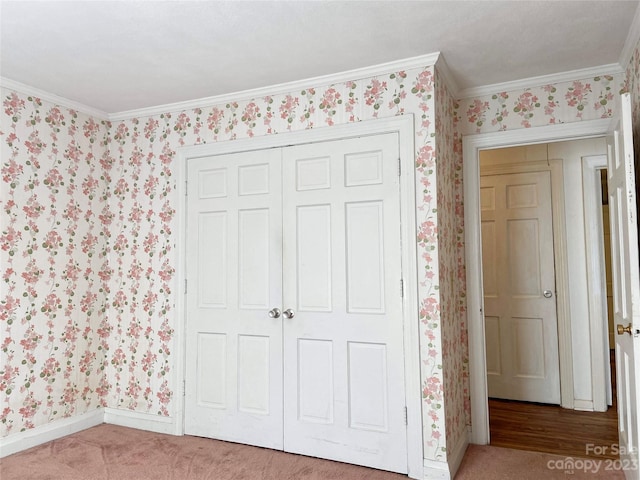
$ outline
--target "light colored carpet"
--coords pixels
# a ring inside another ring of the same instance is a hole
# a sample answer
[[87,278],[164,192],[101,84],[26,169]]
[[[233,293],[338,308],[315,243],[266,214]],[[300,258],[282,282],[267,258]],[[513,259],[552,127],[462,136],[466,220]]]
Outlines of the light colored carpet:
[[[159,434],[110,425],[101,425],[7,457],[0,461],[0,479],[5,480],[198,480],[204,479],[219,480],[398,480],[408,478],[402,475],[272,450],[189,436],[179,437]],[[604,460],[597,474],[584,472],[584,463],[571,474],[561,470],[570,464],[564,457],[492,447],[470,446],[455,480],[513,479],[534,480],[624,478],[620,471],[605,471]]]
[[489,446],[469,445],[455,480],[556,480],[562,479],[566,480],[625,479],[624,474],[620,469],[620,464],[608,459],[569,457]]

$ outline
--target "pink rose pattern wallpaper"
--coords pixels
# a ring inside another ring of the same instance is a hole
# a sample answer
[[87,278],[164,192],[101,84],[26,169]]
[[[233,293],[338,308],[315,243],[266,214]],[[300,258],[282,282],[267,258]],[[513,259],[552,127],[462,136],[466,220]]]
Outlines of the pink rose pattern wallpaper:
[[633,113],[633,133],[635,152],[636,176],[636,183],[639,183],[640,168],[639,167],[640,163],[638,160],[640,157],[640,48],[636,48],[633,53],[632,58],[627,69],[626,68],[623,90],[631,94]]
[[1,174],[0,271],[2,276],[0,306],[0,327],[2,331],[2,350],[0,356],[0,390],[2,397],[0,408],[0,423],[3,436],[44,424],[52,420],[77,415],[107,404],[109,388],[107,376],[110,335],[108,295],[111,289],[111,266],[108,233],[110,184],[105,167],[111,163],[107,148],[109,125],[72,110],[45,103],[34,97],[3,91],[0,133],[2,159]]
[[[0,126],[2,157],[0,244],[2,350],[0,354],[1,436],[7,435],[104,406],[170,417],[176,386],[171,384],[175,287],[175,154],[181,146],[253,137],[412,113],[415,117],[418,250],[424,440],[424,458],[444,461],[447,445],[454,446],[469,424],[468,360],[465,311],[461,135],[599,118],[613,115],[619,80],[606,76],[455,101],[432,66],[323,87],[310,87],[300,91],[110,123],[19,93],[2,90],[3,109]],[[637,49],[625,83],[638,87]]]
[[[456,265],[456,248],[438,253],[438,213],[436,181],[434,70],[430,67],[373,78],[196,109],[108,123],[100,121],[20,93],[3,91],[4,110],[0,132],[3,144],[2,234],[3,296],[0,304],[4,344],[2,353],[3,435],[42,425],[53,420],[103,406],[170,417],[175,386],[171,384],[175,287],[175,155],[180,146],[274,134],[410,113],[415,114],[420,265],[420,317],[422,328],[423,381],[425,457],[444,460],[446,454],[440,314],[438,255]],[[439,181],[444,192],[452,190],[448,176]],[[449,312],[454,323],[463,322],[462,316]],[[463,405],[449,407],[464,416]]]
[[448,90],[444,81],[440,81],[440,75],[436,71],[436,113],[435,118],[437,161],[438,233],[439,264],[440,274],[439,279],[444,402],[445,408],[445,429],[448,448],[458,444],[459,440],[467,434],[467,427],[470,423],[469,386],[469,379],[466,320],[464,227],[461,138],[457,132],[457,119],[455,115],[455,102]]
[[523,91],[504,92],[475,98],[465,98],[458,101],[459,130],[462,135],[466,134],[496,132],[511,129],[523,128],[598,119],[611,117],[617,107],[615,99],[621,89],[621,79],[613,75],[603,75],[597,77],[528,88]]

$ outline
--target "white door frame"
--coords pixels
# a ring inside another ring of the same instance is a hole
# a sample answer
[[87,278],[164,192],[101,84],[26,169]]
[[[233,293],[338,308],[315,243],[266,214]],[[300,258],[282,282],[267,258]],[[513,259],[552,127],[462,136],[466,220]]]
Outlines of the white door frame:
[[473,444],[489,444],[489,421],[486,370],[484,319],[483,312],[482,267],[479,195],[479,150],[539,143],[544,143],[590,137],[603,136],[610,130],[611,119],[603,119],[564,124],[464,136],[463,141],[463,163],[465,244],[467,297],[467,321],[469,345],[470,393],[472,426],[470,440]]
[[400,164],[402,173],[400,179],[400,207],[402,247],[402,264],[404,287],[403,307],[405,374],[405,393],[407,406],[408,474],[411,478],[422,478],[424,474],[423,456],[419,335],[419,312],[418,291],[416,206],[414,128],[414,117],[410,113],[401,116],[294,132],[276,134],[260,137],[184,147],[177,150],[175,173],[177,188],[177,204],[176,219],[178,226],[178,235],[176,245],[176,279],[174,285],[176,293],[176,313],[174,329],[174,356],[176,360],[173,373],[175,395],[173,399],[174,434],[184,435],[184,420],[185,342],[186,304],[183,293],[186,283],[186,180],[187,165],[190,158],[280,147],[386,133],[397,133],[399,137]]
[[591,345],[592,394],[593,410],[602,412],[606,411],[612,395],[611,388],[611,379],[607,309],[606,284],[606,278],[604,257],[601,185],[598,176],[600,170],[607,168],[607,154],[586,156],[582,158],[583,180],[583,194],[586,235],[586,251],[589,309],[589,322]]

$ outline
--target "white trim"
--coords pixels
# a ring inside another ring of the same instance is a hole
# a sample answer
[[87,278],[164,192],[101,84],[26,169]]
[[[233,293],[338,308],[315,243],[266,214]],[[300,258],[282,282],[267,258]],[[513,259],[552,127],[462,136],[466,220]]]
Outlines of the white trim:
[[100,120],[109,120],[109,114],[103,111],[79,102],[74,101],[54,94],[4,77],[0,77],[0,87],[36,97],[48,102],[67,108],[79,111]]
[[606,277],[604,259],[601,184],[597,175],[600,169],[607,169],[607,155],[594,155],[582,157],[583,183],[584,219],[586,231],[585,245],[586,249],[587,277],[589,305],[589,318],[591,346],[592,400],[591,410],[603,412],[607,410],[607,392],[611,392],[611,383],[607,374],[609,366],[607,309],[606,300]]
[[[177,239],[178,265],[186,265],[185,197],[188,159],[246,151],[258,150],[369,135],[398,132],[401,162],[401,233],[403,241],[402,258],[405,289],[404,301],[405,349],[405,395],[408,419],[407,435],[408,443],[408,475],[412,478],[421,478],[424,470],[423,461],[421,393],[420,372],[418,278],[416,231],[416,197],[415,182],[414,117],[410,114],[401,116],[274,135],[184,147],[177,150],[177,174],[179,202],[176,218],[181,230]],[[175,369],[176,385],[181,385],[185,378],[184,359],[186,353],[184,329],[186,312],[184,299],[178,299],[177,304],[177,317],[175,327],[175,356],[181,360],[181,367]],[[184,402],[178,394],[174,408],[174,417],[184,416]],[[181,292],[185,277],[183,270],[179,268],[174,291]]]
[[453,479],[448,462],[443,462],[432,460],[424,459],[423,468],[423,478],[426,480],[451,480]]
[[128,410],[109,408],[104,408],[104,423],[159,433],[178,435],[182,435],[182,433],[177,433],[175,427],[173,417],[164,417],[157,415],[138,412]]
[[273,96],[309,88],[368,78],[408,69],[434,66],[440,57],[440,51],[435,53],[413,57],[366,67],[289,82],[225,94],[139,109],[117,112],[109,114],[109,120],[114,121],[144,117],[170,112],[174,112],[199,108],[203,108],[226,103],[230,101],[240,102],[266,96]]
[[449,90],[450,95],[457,100],[460,90],[459,86],[444,57],[445,56],[440,55],[437,59],[435,63],[435,69],[441,74],[444,81]]
[[554,233],[553,237],[555,258],[556,295],[556,303],[558,322],[558,332],[561,404],[563,408],[574,408],[574,372],[572,332],[572,319],[570,305],[569,269],[567,240],[563,165],[562,160],[552,159],[548,161],[551,167],[552,185],[552,209]]
[[459,100],[490,95],[494,94],[531,88],[551,84],[573,81],[579,79],[591,78],[604,75],[616,75],[624,73],[624,68],[618,63],[611,64],[563,72],[558,73],[533,77],[512,81],[464,89],[459,92]]
[[605,135],[610,129],[611,119],[605,119],[539,127],[484,134],[463,136],[463,175],[465,214],[465,245],[467,296],[467,311],[472,429],[470,441],[475,444],[487,444],[489,440],[489,424],[486,376],[485,338],[483,316],[480,220],[479,197],[479,151],[483,149],[506,147],[526,144],[545,143],[570,139],[592,137]]
[[104,411],[101,407],[90,412],[68,418],[53,421],[45,425],[7,436],[0,439],[0,458],[58,439],[104,423]]
[[585,400],[575,399],[574,402],[574,410],[580,411],[584,411],[593,412],[594,410],[594,404],[593,402],[589,400]]
[[451,449],[448,445],[447,450],[447,462],[449,466],[449,470],[451,478],[455,478],[455,476],[461,464],[469,444],[469,434],[468,430],[465,430],[464,434],[459,437],[457,443]]
[[632,59],[633,53],[640,40],[640,5],[636,10],[632,23],[630,27],[622,50],[618,62],[625,71]]

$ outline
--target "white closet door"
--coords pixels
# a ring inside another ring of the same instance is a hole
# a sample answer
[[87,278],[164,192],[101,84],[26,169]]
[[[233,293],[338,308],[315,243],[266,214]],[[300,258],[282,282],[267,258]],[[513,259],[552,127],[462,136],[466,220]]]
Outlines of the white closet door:
[[398,139],[396,133],[291,147],[283,149],[283,177],[284,309],[294,312],[293,318],[284,318],[285,451],[298,453],[400,472],[407,472],[401,282],[399,181],[398,172]]
[[187,270],[189,277],[187,300],[187,338],[185,408],[185,433],[280,449],[283,445],[282,391],[282,319],[269,317],[270,310],[281,305],[282,292],[281,221],[281,185],[280,150],[274,149],[189,160],[188,172],[187,227]]

